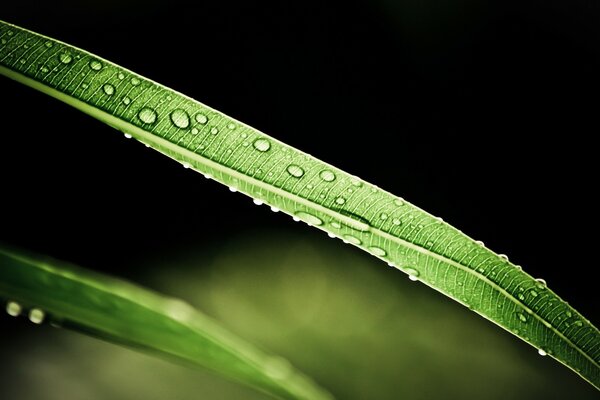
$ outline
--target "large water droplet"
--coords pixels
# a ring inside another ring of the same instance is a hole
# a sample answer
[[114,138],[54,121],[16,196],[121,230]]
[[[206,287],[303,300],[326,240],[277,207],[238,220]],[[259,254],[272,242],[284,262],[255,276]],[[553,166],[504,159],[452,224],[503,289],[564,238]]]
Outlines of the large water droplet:
[[319,173],[320,178],[325,181],[330,182],[334,181],[336,178],[335,174],[330,170],[324,170]]
[[518,319],[522,322],[524,322],[524,323],[528,321],[528,320],[525,314],[521,313],[522,312],[517,312],[516,314]]
[[201,113],[199,113],[195,115],[195,119],[198,123],[203,125],[207,123],[208,121],[208,120],[207,116]]
[[373,255],[381,257],[385,257],[387,254],[387,252],[383,249],[379,247],[375,246],[372,246],[368,248],[368,249]]
[[59,56],[59,58],[60,62],[64,64],[68,64],[72,62],[72,57],[70,54],[66,53],[61,53]]
[[109,95],[113,95],[115,91],[115,87],[113,85],[109,84],[104,84],[102,88],[105,94],[111,96]]
[[301,211],[295,213],[296,217],[300,218],[306,222],[310,225],[312,225],[319,226],[323,224],[323,221],[319,218],[309,213]]
[[176,109],[170,113],[170,118],[174,125],[180,129],[184,129],[188,128],[190,124],[190,120],[189,116],[185,110],[181,109]]
[[347,234],[349,235],[343,235],[343,240],[349,243],[356,245],[358,245],[362,244],[362,241],[358,238],[352,235]]
[[42,310],[37,308],[34,308],[30,310],[29,315],[29,319],[32,323],[37,324],[41,324],[45,318],[45,314]]
[[21,305],[13,301],[9,301],[6,306],[6,310],[7,314],[13,317],[16,317],[20,315],[22,311],[22,309]]
[[287,168],[287,172],[294,177],[299,178],[303,176],[304,174],[304,170],[299,166],[295,164],[290,164]]
[[138,113],[138,118],[144,123],[148,124],[152,124],[156,122],[157,116],[156,112],[151,108],[147,107],[143,107]]
[[536,282],[536,287],[541,290],[544,290],[546,288],[547,284],[545,280],[540,278],[536,278],[538,279],[535,279],[537,283]]
[[266,139],[262,138],[257,138],[253,143],[253,147],[257,150],[261,152],[265,152],[269,150],[271,146],[270,142]]
[[95,71],[98,71],[102,69],[102,65],[99,61],[95,60],[91,60],[89,64],[90,68]]
[[547,354],[547,352],[541,348],[539,349],[538,350],[538,354],[541,356],[546,356]]

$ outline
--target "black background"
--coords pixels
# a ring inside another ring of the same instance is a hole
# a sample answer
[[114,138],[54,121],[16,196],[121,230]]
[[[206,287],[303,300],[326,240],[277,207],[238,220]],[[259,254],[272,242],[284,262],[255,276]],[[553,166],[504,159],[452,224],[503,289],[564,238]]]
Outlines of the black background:
[[[505,253],[533,276],[545,278],[551,288],[598,324],[597,284],[597,171],[598,97],[600,93],[600,8],[594,1],[409,1],[289,2],[107,2],[87,4],[72,2],[8,2],[0,6],[0,18],[79,46],[202,101],[277,138],[394,193],[444,219],[499,253]],[[267,215],[267,211],[132,141],[125,140],[121,134],[67,106],[6,79],[1,79],[0,240],[86,266],[139,280],[141,262],[172,250],[219,242],[231,235],[261,229],[274,231],[296,229],[285,217]]]

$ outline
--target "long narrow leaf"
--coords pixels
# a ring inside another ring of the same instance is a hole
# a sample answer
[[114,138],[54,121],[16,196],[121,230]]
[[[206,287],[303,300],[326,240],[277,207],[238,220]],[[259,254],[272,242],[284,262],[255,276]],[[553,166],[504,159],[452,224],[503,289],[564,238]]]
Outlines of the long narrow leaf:
[[285,144],[192,99],[82,50],[3,22],[0,26],[0,73],[52,96],[110,125],[191,168],[255,199],[258,204],[264,203],[359,247],[459,302],[539,349],[540,354],[552,356],[575,371],[595,386],[600,388],[600,334],[597,328],[545,286],[545,282],[535,279],[510,262],[441,220],[391,194]]
[[73,329],[124,345],[164,355],[187,365],[204,367],[241,382],[255,387],[276,397],[294,399],[331,399],[329,395],[296,371],[283,359],[266,355],[233,335],[183,301],[162,296],[129,283],[52,260],[23,254],[22,252],[0,247],[0,297],[8,298],[7,313],[16,316],[27,311],[32,322],[40,323],[46,320],[53,324]]

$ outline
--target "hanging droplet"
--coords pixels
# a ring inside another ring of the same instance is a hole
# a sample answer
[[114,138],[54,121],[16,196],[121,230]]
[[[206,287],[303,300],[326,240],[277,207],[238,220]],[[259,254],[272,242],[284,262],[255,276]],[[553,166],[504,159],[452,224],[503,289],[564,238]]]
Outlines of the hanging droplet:
[[266,152],[270,149],[271,145],[269,141],[267,139],[261,138],[257,138],[253,143],[253,147],[257,150],[261,152]]
[[335,174],[330,170],[324,170],[320,172],[319,175],[321,179],[327,182],[331,182],[335,180],[336,178]]
[[409,279],[413,281],[417,281],[420,274],[419,271],[411,267],[405,267],[401,268],[404,272],[408,274]]
[[201,113],[197,113],[199,114],[196,114],[194,118],[195,118],[196,122],[203,125],[207,123],[208,121],[208,120],[207,116]]
[[362,241],[358,238],[352,235],[347,234],[349,235],[343,235],[343,240],[349,243],[356,245],[361,245],[362,243]]
[[170,113],[170,118],[173,124],[177,127],[181,129],[185,129],[189,127],[190,123],[189,115],[188,114],[185,110],[181,109],[176,109]]
[[506,261],[510,260],[509,259],[507,255],[503,254],[499,254],[499,257]]
[[152,124],[156,122],[157,116],[156,112],[151,108],[147,107],[143,107],[138,113],[138,118],[144,123],[148,124]]
[[182,162],[182,166],[186,169],[189,169],[190,168],[190,164],[185,162],[183,164]]
[[124,137],[128,139],[131,139],[132,137],[132,135],[128,133],[124,133]]
[[229,187],[229,190],[234,193],[237,192],[237,188],[233,187]]
[[299,218],[303,220],[310,225],[312,225],[319,226],[323,224],[323,221],[319,218],[309,213],[303,211],[299,211],[294,214]]
[[279,209],[273,206],[270,207],[271,211],[276,213],[280,211]]
[[263,204],[265,203],[263,201],[258,199],[254,199],[253,202],[255,205],[259,206]]
[[91,60],[89,64],[90,68],[95,71],[98,71],[102,69],[102,65],[99,61],[95,60]]
[[115,88],[113,85],[109,84],[104,84],[102,88],[105,94],[110,96],[114,94],[115,90]]
[[304,170],[299,166],[295,164],[290,164],[286,169],[288,173],[294,177],[299,178],[303,176],[304,174]]
[[7,314],[13,317],[16,317],[20,315],[22,311],[22,309],[21,305],[13,301],[9,301],[6,306],[6,310]]
[[329,232],[327,233],[328,237],[333,238],[337,237],[336,236],[335,234]]
[[538,354],[541,356],[546,356],[547,354],[547,352],[541,348],[539,349],[538,350]]
[[72,62],[72,57],[70,54],[66,53],[61,53],[59,56],[59,58],[60,62],[64,64],[68,64]]
[[380,257],[385,257],[387,254],[387,252],[383,249],[379,247],[375,246],[372,246],[367,249],[374,255]]
[[30,310],[29,315],[29,319],[32,323],[36,324],[40,324],[44,321],[45,315],[45,314],[42,310],[37,308],[34,308]]

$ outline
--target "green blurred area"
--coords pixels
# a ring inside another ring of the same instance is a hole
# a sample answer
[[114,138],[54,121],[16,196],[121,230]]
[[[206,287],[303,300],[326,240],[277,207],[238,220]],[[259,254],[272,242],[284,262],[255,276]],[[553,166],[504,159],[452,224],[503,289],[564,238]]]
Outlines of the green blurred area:
[[[255,231],[228,237],[227,241],[206,250],[173,249],[171,254],[162,254],[159,260],[141,257],[139,263],[149,267],[143,283],[164,293],[181,297],[219,321],[235,333],[267,351],[281,355],[342,399],[537,399],[597,399],[594,388],[550,358],[538,356],[536,350],[473,313],[421,284],[409,281],[404,274],[336,240],[322,240],[322,233],[311,232],[302,236],[283,231],[278,234]],[[26,325],[25,319],[13,320],[3,315],[2,327],[19,328],[4,338],[5,342],[0,351],[5,366],[1,380],[4,398],[17,400],[34,398],[48,400],[93,399],[264,399],[264,395],[204,371],[196,371],[75,333],[46,326],[35,328]]]

